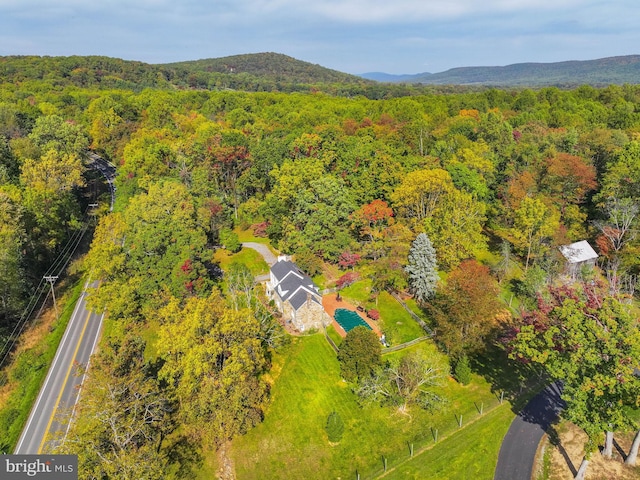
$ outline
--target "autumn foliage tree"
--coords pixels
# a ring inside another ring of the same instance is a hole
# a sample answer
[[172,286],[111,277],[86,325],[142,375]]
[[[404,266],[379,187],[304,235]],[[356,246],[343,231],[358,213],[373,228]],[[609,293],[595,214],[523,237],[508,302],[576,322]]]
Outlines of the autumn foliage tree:
[[456,357],[462,353],[474,353],[483,350],[501,320],[508,318],[508,314],[498,299],[499,287],[496,280],[491,276],[489,268],[474,260],[466,260],[450,273],[446,282],[434,299],[427,306],[436,323],[436,338],[452,356]]
[[[613,297],[605,295],[601,285],[584,284],[581,291],[566,287],[550,288],[545,300],[541,301],[538,309],[525,313],[521,326],[515,329],[513,339],[510,344],[511,357],[541,365],[552,379],[562,380],[564,387],[562,397],[568,405],[561,415],[583,429],[587,435],[584,460],[576,478],[582,478],[590,457],[602,440],[603,433],[635,426],[628,414],[627,406],[635,406],[640,394],[640,383],[634,372],[640,362],[640,332],[637,327],[637,320],[628,307]],[[613,445],[613,433],[607,433],[603,454],[611,456]]]

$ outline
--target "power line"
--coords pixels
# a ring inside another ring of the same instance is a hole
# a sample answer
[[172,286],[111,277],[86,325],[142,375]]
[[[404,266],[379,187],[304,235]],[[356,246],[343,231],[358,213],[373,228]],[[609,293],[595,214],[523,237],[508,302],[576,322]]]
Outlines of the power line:
[[[89,225],[88,207],[83,214],[82,223],[82,228],[75,231],[47,270],[32,294],[26,307],[0,351],[0,369],[8,357],[32,316],[46,289],[46,283],[50,284],[50,292],[53,296],[57,319],[58,313],[54,287],[55,281],[62,275],[83,239]],[[91,152],[90,156],[98,166],[97,167],[108,183],[111,195],[110,210],[113,210],[115,199],[115,188],[114,181],[116,166]],[[44,301],[41,308],[38,317],[44,305]]]

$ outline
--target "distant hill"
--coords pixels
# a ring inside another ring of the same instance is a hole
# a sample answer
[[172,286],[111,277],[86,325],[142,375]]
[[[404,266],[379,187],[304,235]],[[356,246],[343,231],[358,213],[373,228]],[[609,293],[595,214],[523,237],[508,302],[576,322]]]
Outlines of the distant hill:
[[203,72],[240,75],[245,74],[277,81],[283,81],[307,84],[322,83],[362,83],[363,79],[359,76],[347,74],[293,58],[286,55],[270,52],[264,53],[248,54],[173,63],[161,65],[164,69],[183,70],[190,72]]
[[0,56],[0,83],[18,83],[31,80],[41,80],[57,85],[72,85],[95,88],[121,88],[139,90],[146,88],[183,89],[230,89],[248,91],[309,91],[320,86],[337,85],[347,86],[357,94],[372,88],[379,88],[375,82],[275,53],[261,53],[164,64],[151,64],[102,56]]
[[586,84],[597,86],[602,86],[612,84],[635,84],[640,83],[640,55],[630,55],[604,58],[586,61],[568,61],[552,63],[524,63],[492,67],[465,67],[455,68],[439,73],[424,73],[413,75],[405,75],[393,76],[385,74],[363,74],[363,78],[375,79],[379,81],[433,85],[463,85],[506,86],[572,86]]
[[54,86],[72,85],[89,88],[141,90],[145,88],[219,90],[302,92],[317,91],[343,96],[365,95],[369,98],[385,98],[415,94],[425,91],[446,91],[451,88],[521,87],[556,86],[568,88],[584,84],[603,86],[611,84],[640,84],[640,55],[612,57],[588,61],[572,61],[553,63],[524,63],[498,67],[461,67],[438,73],[425,73],[414,75],[393,75],[377,72],[354,76],[284,55],[270,52],[161,64],[151,64],[102,56],[0,56],[0,83],[16,84],[34,80],[47,82]]

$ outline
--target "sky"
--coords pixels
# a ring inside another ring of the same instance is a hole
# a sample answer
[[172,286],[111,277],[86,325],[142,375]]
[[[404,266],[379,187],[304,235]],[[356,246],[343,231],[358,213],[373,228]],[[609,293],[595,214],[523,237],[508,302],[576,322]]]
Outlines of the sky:
[[501,66],[515,63],[584,60],[623,55],[640,54],[640,2],[635,0],[159,0],[0,0],[0,55],[101,55],[156,64],[251,53],[275,52],[350,74],[381,72],[396,74],[435,73],[466,66]]

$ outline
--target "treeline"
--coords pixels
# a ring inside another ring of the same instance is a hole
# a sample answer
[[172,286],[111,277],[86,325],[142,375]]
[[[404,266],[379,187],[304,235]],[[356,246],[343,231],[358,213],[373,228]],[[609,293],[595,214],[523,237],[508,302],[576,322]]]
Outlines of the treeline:
[[[557,89],[428,94],[378,100],[310,94],[105,89],[51,88],[49,81],[25,82],[0,89],[0,213],[3,219],[0,283],[5,293],[26,278],[33,258],[47,259],[78,221],[78,204],[73,194],[82,184],[81,152],[89,147],[118,165],[116,212],[100,220],[87,263],[94,277],[105,281],[92,301],[99,308],[108,307],[113,326],[88,384],[83,418],[70,438],[83,448],[84,471],[104,478],[126,468],[131,477],[162,478],[154,466],[175,463],[182,440],[215,446],[259,422],[269,397],[264,375],[277,332],[268,304],[251,292],[251,278],[237,268],[233,282],[222,281],[213,262],[213,249],[233,243],[233,227],[252,228],[314,276],[328,263],[348,269],[357,264],[371,276],[373,292],[411,288],[406,269],[409,252],[418,234],[426,233],[436,253],[438,268],[449,280],[430,305],[435,319],[463,334],[439,339],[455,355],[481,350],[491,332],[468,322],[497,319],[500,307],[482,300],[482,295],[498,293],[498,281],[512,282],[526,305],[534,308],[540,291],[562,268],[556,246],[588,238],[599,248],[614,291],[627,292],[639,268],[637,218],[640,189],[640,87]],[[462,295],[482,316],[447,300]],[[4,314],[6,327],[19,309],[19,303]],[[152,325],[159,332],[150,339],[145,337]],[[22,298],[18,291],[4,298]]]
[[[92,183],[92,178],[86,174],[82,160],[90,141],[86,130],[74,122],[57,115],[32,116],[15,104],[0,103],[0,249],[0,344],[3,348],[0,357],[4,360],[7,353],[7,340],[22,314],[28,298],[41,283],[43,274],[54,264],[64,265],[81,239],[79,233],[86,228],[86,208],[92,196],[82,188]],[[50,274],[58,275],[57,271]]]

